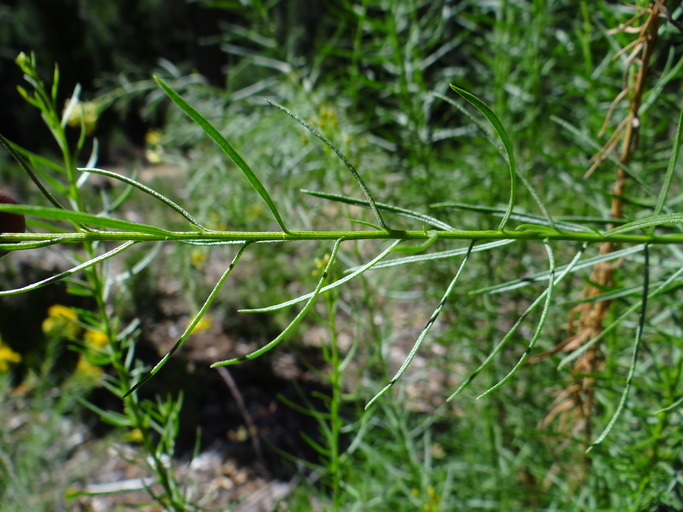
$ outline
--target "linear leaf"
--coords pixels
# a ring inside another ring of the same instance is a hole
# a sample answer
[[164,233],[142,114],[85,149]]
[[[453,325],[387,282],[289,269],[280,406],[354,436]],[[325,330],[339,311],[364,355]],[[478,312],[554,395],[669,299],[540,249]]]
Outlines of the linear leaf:
[[207,133],[233,161],[237,165],[266,204],[280,227],[286,233],[291,233],[286,227],[274,202],[265,188],[262,183],[246,162],[232,146],[209,121],[176,92],[165,83],[161,78],[154,76],[155,80],[173,102]]
[[44,280],[20,288],[4,291],[0,291],[0,296],[13,295],[37,289],[67,277],[84,269],[93,266],[98,263],[114,256],[124,251],[136,243],[133,241],[128,241],[112,250],[78,265],[68,270],[52,276]]
[[185,331],[174,345],[152,370],[148,373],[123,396],[128,396],[137,390],[154,376],[182,346],[186,339],[190,336],[197,325],[216,298],[223,285],[233,270],[246,249],[251,244],[247,242],[237,252],[230,264],[216,284],[203,305],[187,327]]
[[298,122],[334,151],[350,172],[356,181],[366,197],[370,207],[374,213],[380,225],[387,231],[392,231],[385,223],[384,220],[370,191],[359,174],[354,167],[341,151],[323,134],[309,123],[285,107],[271,100],[266,99],[270,104],[284,112]]
[[[455,230],[454,227],[439,220],[433,217],[429,216],[403,208],[376,202],[375,204],[379,210],[390,212],[428,224],[436,228],[444,230]],[[336,194],[326,193],[303,189],[300,191],[313,196],[344,203],[368,208],[370,205],[369,201],[358,199]]]
[[57,208],[23,205],[0,204],[0,211],[4,211],[26,215],[33,216],[44,219],[66,221],[70,221],[75,223],[103,229],[114,229],[124,231],[136,232],[161,236],[172,236],[171,232],[154,226],[106,217],[102,217],[92,214]]
[[[546,298],[539,321],[533,336],[523,354],[513,368],[509,371],[507,375],[496,384],[480,395],[476,398],[482,398],[492,393],[507,383],[523,364],[529,356],[542,332],[547,319],[548,313],[553,297],[554,286],[570,271],[570,265],[557,282],[555,280],[555,260],[552,248],[546,241],[544,244],[548,254],[550,270],[549,271],[550,277],[546,293]],[[578,252],[572,262],[577,262],[581,254]]]
[[79,168],[80,171],[94,173],[106,176],[130,185],[152,196],[173,209],[184,217],[196,228],[201,231],[206,231],[206,228],[201,225],[191,214],[169,198],[149,187],[133,179],[114,172],[90,167],[92,168]]
[[645,323],[648,299],[649,283],[649,254],[648,247],[646,244],[643,251],[645,260],[643,267],[643,286],[641,308],[633,349],[632,357],[626,382],[618,406],[608,424],[598,437],[588,448],[585,452],[589,452],[604,441],[611,431],[623,412],[626,406],[633,381],[640,346]]
[[231,365],[251,360],[260,356],[275,347],[289,335],[310,310],[319,294],[322,292],[324,283],[328,276],[333,263],[334,263],[340,246],[345,239],[341,238],[336,241],[327,264],[315,289],[309,296],[309,300],[302,309],[284,330],[273,340],[262,347],[248,354],[235,358],[218,362],[212,364],[211,367]]
[[453,90],[479,110],[489,121],[502,142],[507,157],[507,161],[509,168],[511,182],[510,187],[510,197],[507,209],[498,230],[503,231],[512,213],[516,196],[517,178],[517,170],[512,145],[506,132],[502,124],[494,112],[481,100],[472,94],[452,84],[449,85]]
[[[501,351],[511,338],[517,331],[523,322],[543,300],[550,290],[550,286],[541,293],[523,313],[512,327],[498,344],[489,354],[479,367],[469,374],[463,382],[451,395],[448,399],[448,401],[452,400],[462,392],[492,361],[495,356]],[[564,270],[558,277],[553,286],[556,286],[570,271],[579,260],[586,248],[586,244],[584,244]]]
[[[321,294],[340,286],[368,270],[385,257],[400,243],[400,240],[396,240],[387,248],[369,262],[357,268],[350,274],[322,288]],[[279,304],[261,308],[239,310],[243,313],[260,313],[278,310],[304,301],[312,297],[312,292]]]
[[605,232],[605,236],[608,237],[616,234],[620,234],[648,227],[664,225],[683,224],[683,213],[670,213],[668,214],[656,215],[628,223]]
[[[523,278],[514,280],[475,290],[470,293],[474,295],[483,294],[494,294],[506,292],[535,283],[549,279],[550,275],[548,271],[543,271]],[[573,266],[574,271],[586,268],[591,268],[596,264],[617,259],[631,255],[642,251],[643,244],[631,247],[589,258]],[[561,266],[555,270],[562,271],[567,267]]]
[[[543,225],[553,226],[557,229],[561,229],[565,231],[582,232],[588,231],[593,232],[594,230],[586,226],[580,224],[557,220],[553,220],[552,224],[546,218],[535,215],[516,212],[510,215],[510,220],[516,220]],[[451,208],[469,211],[496,216],[505,216],[506,210],[498,208],[455,202],[444,202],[430,205],[433,208]],[[609,220],[604,220],[605,223],[610,222]]]
[[441,300],[417,339],[408,355],[399,369],[389,383],[372,398],[365,407],[366,410],[371,406],[396,383],[405,372],[417,353],[423,342],[433,326],[439,315],[453,291],[458,280],[471,253],[471,250],[474,245],[475,241],[472,241],[469,246],[469,250],[465,255],[455,275],[446,290]]

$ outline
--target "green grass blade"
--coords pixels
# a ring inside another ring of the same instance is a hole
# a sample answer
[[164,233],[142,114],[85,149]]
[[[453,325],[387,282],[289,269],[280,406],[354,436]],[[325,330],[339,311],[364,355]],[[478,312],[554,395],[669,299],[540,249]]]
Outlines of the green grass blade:
[[426,324],[403,363],[389,383],[372,398],[365,407],[366,411],[370,407],[396,383],[405,372],[421,346],[453,291],[458,280],[468,260],[475,242],[473,241],[469,244],[469,249],[465,255],[455,275],[446,290],[441,300]]
[[291,117],[298,122],[334,151],[350,172],[358,184],[368,201],[369,205],[382,228],[387,231],[392,231],[385,222],[369,189],[355,168],[342,152],[323,134],[309,123],[285,107],[271,100],[266,99],[271,105],[279,109]]
[[226,280],[230,275],[246,249],[251,244],[247,242],[237,252],[230,264],[216,284],[204,303],[198,312],[189,324],[185,331],[174,345],[164,357],[157,363],[153,369],[149,372],[124,395],[124,397],[133,393],[152,378],[168,361],[181,347],[203,317],[217,296]]
[[94,215],[87,213],[56,208],[52,208],[36,206],[0,204],[0,211],[4,211],[38,217],[38,218],[62,221],[68,221],[86,226],[104,229],[114,229],[123,231],[143,233],[147,234],[167,237],[172,235],[172,233],[164,229],[149,225]]
[[291,233],[286,227],[276,206],[266,189],[259,179],[246,162],[231,145],[209,121],[176,92],[171,88],[160,78],[156,76],[154,78],[159,85],[174,103],[182,110],[210,136],[218,145],[233,161],[237,165],[266,204],[280,227],[286,233]]
[[79,168],[80,171],[94,173],[109,177],[130,185],[150,195],[170,207],[184,217],[196,228],[201,231],[206,231],[207,229],[200,224],[191,214],[169,198],[139,182],[133,179],[114,172],[109,171],[96,168]]
[[[367,263],[357,268],[351,273],[344,277],[322,288],[321,294],[340,286],[353,279],[371,268],[378,262],[391,253],[394,248],[400,243],[400,239],[392,243],[389,247]],[[239,310],[242,313],[263,313],[278,310],[304,301],[312,297],[312,292],[279,304],[261,308]]]
[[645,260],[643,266],[643,289],[640,315],[635,337],[631,361],[627,378],[618,406],[608,424],[595,441],[590,445],[586,451],[587,453],[603,442],[612,430],[626,407],[635,372],[636,364],[643,333],[647,308],[649,285],[649,254],[648,247],[646,244],[643,251]]
[[472,94],[450,83],[450,87],[457,93],[481,112],[489,121],[503,144],[509,169],[510,177],[511,181],[510,186],[510,197],[507,209],[498,230],[503,231],[512,213],[516,196],[517,180],[517,170],[512,145],[506,132],[502,124],[494,112],[481,100]]
[[320,278],[314,291],[309,294],[309,300],[302,309],[284,330],[272,341],[260,348],[248,354],[235,358],[214,363],[210,366],[213,367],[231,365],[251,360],[260,356],[274,348],[289,335],[306,315],[312,307],[316,299],[323,289],[323,285],[327,278],[331,268],[336,259],[339,248],[344,239],[341,238],[336,241],[326,266]]

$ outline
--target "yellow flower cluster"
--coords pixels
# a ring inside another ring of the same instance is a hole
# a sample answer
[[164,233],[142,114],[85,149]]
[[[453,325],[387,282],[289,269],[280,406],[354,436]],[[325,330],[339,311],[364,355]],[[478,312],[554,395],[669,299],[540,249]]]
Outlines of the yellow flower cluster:
[[[96,363],[97,359],[96,354],[104,349],[110,343],[106,333],[93,329],[87,329],[83,332],[76,309],[57,304],[52,306],[48,310],[48,315],[42,323],[42,329],[46,336],[54,338],[78,339],[82,332],[82,340],[86,349],[77,363],[76,374],[89,380],[97,382],[101,379],[103,372],[102,368]],[[0,360],[0,369],[2,368]]]
[[314,258],[315,268],[311,273],[312,277],[320,277],[325,268],[329,262],[330,255],[329,253],[320,258]]
[[71,100],[67,100],[64,109],[64,115],[68,115],[67,122],[68,126],[77,127],[84,126],[86,134],[92,134],[96,126],[97,120],[103,107],[96,101],[80,102],[79,100],[72,108]]
[[146,132],[144,139],[146,144],[145,155],[146,159],[152,164],[160,164],[163,160],[164,150],[161,144],[161,133],[157,130],[150,130]]
[[15,364],[21,361],[21,355],[15,352],[10,348],[3,343],[0,338],[0,372],[6,372],[10,369],[10,364]]
[[[440,496],[436,492],[433,486],[427,486],[427,502],[423,504],[422,509],[426,512],[438,512],[439,508],[440,500]],[[420,492],[416,489],[412,489],[411,492],[416,498],[419,497]]]
[[48,310],[48,315],[42,324],[42,329],[45,334],[52,337],[75,338],[80,334],[81,328],[78,322],[78,315],[74,309],[61,305],[53,305]]
[[199,321],[195,327],[190,331],[194,334],[200,332],[205,331],[211,328],[212,323],[211,316],[206,313]]

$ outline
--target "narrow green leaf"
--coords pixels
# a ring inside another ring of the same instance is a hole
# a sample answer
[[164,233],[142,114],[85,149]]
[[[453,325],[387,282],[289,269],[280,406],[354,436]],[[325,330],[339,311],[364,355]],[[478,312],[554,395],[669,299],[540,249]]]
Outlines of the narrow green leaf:
[[[673,178],[675,168],[677,164],[680,152],[681,145],[683,142],[683,108],[680,109],[676,135],[674,139],[674,143],[672,153],[670,158],[662,187],[658,196],[654,211],[655,216],[659,215],[663,212]],[[654,226],[651,232],[654,233]]]
[[[402,208],[382,203],[375,203],[376,207],[380,210],[398,214],[405,217],[422,222],[441,230],[456,230],[456,228],[437,219],[423,214]],[[352,205],[370,208],[370,201],[361,200],[342,195],[319,192],[304,189],[300,191],[313,196]]]
[[60,203],[44,186],[32,169],[20,154],[15,149],[13,144],[3,136],[0,133],[0,141],[27,174],[41,192],[55,207],[65,209]]
[[398,381],[405,372],[417,353],[418,351],[453,291],[460,276],[471,253],[471,250],[474,245],[475,241],[472,241],[469,246],[469,249],[465,255],[455,275],[446,290],[441,300],[417,339],[408,355],[399,369],[389,383],[372,398],[365,407],[366,411],[370,407]]
[[628,223],[605,232],[605,236],[607,237],[640,229],[647,227],[651,227],[665,225],[683,224],[683,213],[670,213],[668,214],[656,215]]
[[[549,271],[543,271],[523,278],[514,280],[475,290],[470,293],[474,295],[485,294],[494,294],[506,292],[522,287],[549,279]],[[609,253],[589,258],[580,263],[576,264],[573,268],[574,271],[592,267],[599,263],[616,260],[642,251],[643,245],[638,245]],[[561,266],[555,270],[562,272],[566,267]]]
[[230,264],[216,284],[203,305],[189,324],[185,331],[174,345],[152,370],[148,373],[124,395],[124,398],[133,393],[152,378],[168,361],[181,347],[203,317],[213,302],[220,291],[223,285],[233,270],[246,249],[251,244],[247,241],[237,252]]
[[[334,289],[353,279],[371,268],[389,254],[400,242],[400,240],[396,240],[386,249],[367,263],[357,268],[350,274],[322,288],[321,293]],[[239,310],[242,313],[263,313],[278,310],[304,301],[314,296],[312,292],[279,304],[261,308]]]
[[[552,225],[546,218],[535,215],[516,212],[510,216],[510,220],[517,220],[523,222],[549,226],[566,231],[579,232],[596,232],[595,230],[582,224],[558,220],[553,220]],[[432,208],[451,208],[475,212],[499,217],[505,214],[506,210],[498,208],[454,202],[444,202],[429,205]],[[601,222],[608,223],[610,219],[604,220],[600,219]]]
[[[451,395],[447,400],[450,401],[460,394],[492,361],[495,356],[499,353],[510,340],[517,331],[523,322],[536,308],[543,300],[549,292],[550,286],[542,292],[522,314],[517,321],[493,350],[489,354],[479,367],[469,374],[463,382]],[[555,286],[567,275],[580,259],[586,248],[586,244],[584,244],[564,270],[558,277],[552,286]]]
[[34,290],[65,278],[78,272],[95,265],[124,251],[136,243],[133,241],[128,241],[112,250],[78,265],[64,272],[52,276],[44,280],[20,288],[4,291],[0,291],[0,296],[10,295],[14,295],[25,292]]
[[509,168],[511,182],[510,187],[510,197],[507,209],[498,230],[503,231],[513,211],[516,194],[517,182],[517,170],[512,145],[506,132],[502,124],[494,112],[481,100],[472,94],[452,84],[449,85],[453,90],[479,110],[489,121],[502,142],[507,157],[507,161]]
[[176,203],[170,199],[151,188],[133,179],[114,172],[104,170],[95,168],[79,168],[80,171],[94,173],[102,175],[121,181],[134,187],[152,196],[173,209],[184,217],[196,228],[201,231],[206,231],[207,229],[200,224],[192,215]]
[[154,76],[155,80],[173,102],[207,133],[233,161],[237,165],[266,204],[280,227],[286,233],[291,233],[286,227],[276,206],[266,189],[247,163],[232,146],[209,121],[176,92],[165,83],[161,78]]
[[[441,259],[450,259],[465,254],[470,250],[469,247],[465,247],[446,251],[435,252],[427,254],[419,254],[383,261],[376,264],[372,267],[372,270],[377,270],[402,265]],[[482,252],[514,243],[514,240],[501,240],[474,246],[470,252]],[[355,271],[356,268],[352,268],[347,271]]]
[[36,206],[0,204],[0,211],[4,211],[38,217],[38,218],[62,221],[68,221],[83,225],[104,229],[114,229],[124,231],[135,232],[167,237],[172,236],[172,233],[161,228],[144,224],[99,216],[87,213],[69,210]]
[[369,189],[366,185],[361,177],[354,167],[341,151],[323,134],[309,123],[285,107],[273,101],[265,98],[270,104],[284,112],[298,122],[334,151],[350,172],[358,184],[368,201],[369,205],[383,229],[390,231],[392,230],[386,224]]
[[612,430],[626,407],[636,368],[638,355],[643,333],[647,308],[649,287],[649,254],[648,247],[646,244],[644,248],[643,283],[643,289],[640,315],[635,337],[631,361],[627,378],[618,406],[608,424],[602,432],[586,451],[587,453],[603,442]]
[[[480,399],[492,393],[507,383],[523,364],[529,356],[541,334],[545,325],[547,318],[549,309],[552,302],[554,288],[559,282],[570,270],[570,265],[556,283],[555,278],[555,260],[552,248],[547,242],[543,242],[548,254],[549,264],[549,272],[550,276],[548,286],[545,292],[546,298],[537,327],[526,349],[514,367],[509,371],[507,375],[496,384],[476,398]],[[577,262],[582,252],[578,252],[572,262]]]
[[212,364],[211,367],[231,365],[240,363],[251,360],[258,357],[271,350],[287,337],[307,314],[313,305],[316,299],[323,289],[323,285],[327,278],[331,268],[336,259],[339,248],[344,239],[341,238],[336,241],[331,253],[330,257],[314,291],[309,295],[310,297],[308,301],[302,309],[284,330],[273,340],[264,346],[248,354],[235,358],[218,362]]

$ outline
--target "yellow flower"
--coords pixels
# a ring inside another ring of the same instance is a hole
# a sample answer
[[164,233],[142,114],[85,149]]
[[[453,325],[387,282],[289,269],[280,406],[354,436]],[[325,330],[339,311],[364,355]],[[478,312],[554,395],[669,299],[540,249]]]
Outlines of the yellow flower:
[[314,262],[316,267],[310,274],[314,277],[318,277],[322,275],[322,273],[329,262],[330,258],[330,254],[329,253],[320,258],[315,258]]
[[78,361],[76,369],[76,373],[83,376],[87,379],[95,382],[99,382],[102,376],[103,372],[102,368],[89,362],[82,356]]
[[210,315],[205,314],[199,321],[195,327],[190,331],[194,334],[200,332],[205,331],[211,328],[212,323]]
[[79,333],[81,329],[78,323],[78,316],[76,311],[71,308],[61,305],[53,305],[48,310],[48,317],[42,322],[42,329],[45,334],[49,336],[76,337]]
[[17,363],[21,361],[21,355],[15,352],[5,345],[0,340],[0,372],[4,372],[8,371],[11,363]]
[[210,223],[209,227],[216,230],[224,231],[228,229],[227,224],[221,220],[221,216],[217,213],[213,212],[209,214]]
[[190,261],[193,268],[199,269],[203,267],[203,265],[207,258],[207,254],[206,251],[199,249],[192,249],[190,253]]
[[105,333],[95,330],[88,329],[84,335],[84,340],[87,346],[96,349],[101,349],[107,345],[109,341]]
[[156,130],[150,130],[146,132],[144,137],[145,143],[150,146],[155,146],[161,143],[161,135],[160,131]]
[[141,442],[143,439],[143,435],[140,429],[136,428],[128,432],[127,436],[126,436],[130,442]]
[[86,134],[90,134],[94,131],[98,117],[102,109],[100,104],[96,101],[82,102],[77,102],[72,109],[71,100],[67,100],[64,109],[64,115],[68,114],[67,125],[75,127],[79,127],[83,124],[85,128]]

